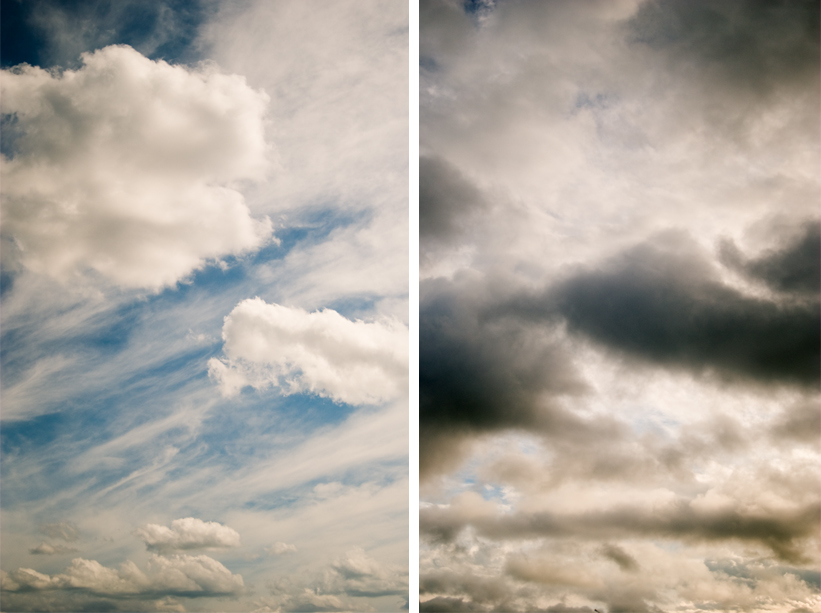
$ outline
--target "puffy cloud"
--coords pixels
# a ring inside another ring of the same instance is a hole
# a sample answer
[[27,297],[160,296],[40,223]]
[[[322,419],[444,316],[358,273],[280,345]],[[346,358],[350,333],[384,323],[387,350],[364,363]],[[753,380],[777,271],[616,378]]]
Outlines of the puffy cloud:
[[154,524],[148,524],[137,530],[136,534],[145,542],[148,549],[154,551],[185,550],[208,548],[227,548],[240,546],[240,536],[234,529],[216,522],[206,522],[196,518],[190,517],[173,520],[170,527]]
[[54,545],[43,542],[33,548],[29,549],[29,553],[35,555],[51,555],[73,553],[78,551],[76,548],[68,547],[58,544]]
[[81,590],[92,594],[117,598],[136,597],[142,595],[157,597],[164,595],[176,595],[188,597],[198,597],[237,594],[244,589],[242,576],[233,574],[219,562],[205,555],[195,556],[182,555],[162,556],[153,555],[149,560],[147,572],[143,572],[131,561],[124,562],[118,570],[104,566],[94,560],[76,558],[63,573],[50,576],[31,569],[21,568],[9,573],[3,572],[3,590],[11,592],[65,590]]
[[294,544],[290,544],[282,542],[277,542],[264,550],[272,555],[282,555],[290,553],[297,553],[297,548]]
[[111,46],[83,55],[80,69],[55,72],[25,65],[3,72],[2,86],[4,127],[11,138],[11,157],[2,159],[5,261],[18,262],[32,270],[65,281],[91,271],[119,285],[157,289],[172,285],[210,261],[258,247],[272,234],[269,220],[253,220],[236,182],[262,178],[267,167],[263,119],[268,99],[265,93],[251,89],[239,75],[224,75],[208,64],[196,70],[149,60],[128,46]]
[[364,549],[356,548],[349,551],[343,556],[332,563],[325,576],[326,590],[332,593],[342,593],[352,597],[376,597],[394,595],[406,595],[408,591],[407,571],[383,563],[365,554]]
[[352,404],[378,403],[406,394],[408,371],[408,332],[405,326],[395,321],[377,322],[350,321],[335,311],[328,309],[312,313],[300,309],[267,303],[257,297],[240,302],[225,319],[223,334],[225,359],[212,358],[209,362],[209,374],[220,386],[225,395],[235,395],[245,386],[261,389],[271,386],[278,387],[285,394],[310,393]]

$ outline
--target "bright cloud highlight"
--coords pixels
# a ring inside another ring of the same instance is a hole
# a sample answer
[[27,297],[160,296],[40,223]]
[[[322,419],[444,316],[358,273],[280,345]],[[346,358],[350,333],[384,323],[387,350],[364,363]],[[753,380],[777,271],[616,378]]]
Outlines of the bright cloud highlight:
[[111,46],[82,56],[83,66],[75,71],[49,71],[26,65],[2,72],[4,132],[15,148],[14,156],[2,159],[5,260],[18,262],[30,270],[66,281],[90,270],[121,286],[157,289],[174,284],[211,260],[257,248],[272,234],[270,220],[254,220],[235,182],[263,178],[267,165],[263,120],[269,96],[248,86],[242,76],[220,74],[213,65],[194,70],[150,60],[128,46]]
[[148,549],[154,551],[179,550],[185,550],[207,548],[227,548],[240,546],[240,536],[234,529],[216,522],[206,522],[200,519],[190,517],[173,520],[170,527],[149,523],[135,532],[145,542]]
[[213,358],[209,361],[209,373],[227,397],[234,395],[247,385],[261,390],[269,386],[278,387],[284,394],[309,393],[354,405],[377,403],[397,397],[406,391],[408,366],[408,334],[405,326],[397,322],[376,322],[350,321],[332,309],[310,313],[305,310],[267,303],[258,298],[242,301],[224,320],[223,333],[225,360]]

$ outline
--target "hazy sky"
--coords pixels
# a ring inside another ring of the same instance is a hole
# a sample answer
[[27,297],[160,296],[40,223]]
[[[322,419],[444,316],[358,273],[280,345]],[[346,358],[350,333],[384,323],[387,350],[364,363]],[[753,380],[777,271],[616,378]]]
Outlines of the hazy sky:
[[2,594],[2,610],[188,611],[399,610],[408,606],[408,5],[390,0],[337,2],[272,1],[2,0]]
[[423,611],[514,611],[633,612],[725,610],[807,613],[821,608],[819,561],[819,161],[819,6],[818,2],[614,0],[563,2],[425,0],[420,7],[420,422],[421,519],[420,586]]

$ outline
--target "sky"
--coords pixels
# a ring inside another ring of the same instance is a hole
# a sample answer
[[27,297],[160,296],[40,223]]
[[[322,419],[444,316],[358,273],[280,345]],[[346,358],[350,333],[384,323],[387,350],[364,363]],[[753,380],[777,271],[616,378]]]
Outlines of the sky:
[[727,611],[806,613],[821,610],[819,445],[821,429],[819,410],[819,162],[819,3],[811,1],[593,0],[576,2],[423,0],[420,5],[420,333],[420,611],[668,612]]
[[409,311],[409,17],[407,4],[390,1],[212,0],[2,0],[2,126],[1,333],[2,398],[1,605],[4,611],[391,611],[408,609],[409,459]]

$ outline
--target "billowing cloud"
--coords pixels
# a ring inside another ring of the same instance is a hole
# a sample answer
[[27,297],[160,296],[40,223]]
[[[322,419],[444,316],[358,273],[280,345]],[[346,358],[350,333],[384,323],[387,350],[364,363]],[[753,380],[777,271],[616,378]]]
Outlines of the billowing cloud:
[[208,262],[260,246],[272,234],[269,220],[253,220],[236,182],[262,178],[267,168],[263,121],[268,95],[250,88],[240,76],[223,74],[209,64],[195,70],[148,59],[127,46],[111,46],[82,56],[83,64],[78,70],[50,71],[25,65],[3,72],[2,86],[4,130],[9,136],[11,154],[2,160],[5,262],[18,262],[30,270],[66,281],[91,271],[121,286],[157,289],[172,285]]
[[261,603],[270,610],[295,611],[346,611],[365,610],[359,598],[408,597],[408,574],[406,570],[373,558],[360,548],[354,548],[325,565],[317,575],[279,577],[268,584],[271,597],[263,599]]
[[217,522],[208,522],[192,517],[173,520],[170,527],[154,524],[148,524],[138,529],[136,533],[146,544],[147,548],[151,551],[161,551],[203,549],[208,548],[227,548],[240,546],[240,535],[233,529]]
[[52,576],[27,568],[2,573],[2,590],[10,592],[67,590],[80,590],[96,595],[117,598],[129,598],[141,596],[159,597],[163,595],[176,595],[188,597],[199,597],[236,594],[245,589],[242,576],[233,574],[219,562],[205,555],[193,556],[184,555],[160,556],[155,555],[150,558],[146,572],[142,571],[131,561],[124,562],[118,570],[104,566],[94,560],[76,558],[64,572]]
[[818,566],[818,396],[821,355],[819,200],[819,5],[756,1],[594,0],[587,2],[463,2],[426,0],[420,4],[420,468],[421,473],[420,611],[583,611],[816,610],[821,603],[811,570]]
[[234,395],[246,386],[262,389],[272,386],[279,388],[283,394],[310,393],[351,404],[379,403],[406,394],[408,370],[408,332],[405,326],[396,321],[376,322],[351,321],[331,309],[310,313],[301,309],[266,303],[258,298],[243,301],[227,316],[223,328],[225,359],[212,358],[209,362],[209,373],[227,396]]
[[[742,375],[764,381],[779,381],[817,386],[821,369],[821,320],[817,300],[787,304],[746,295],[720,282],[710,263],[685,236],[672,233],[659,236],[615,258],[597,270],[581,273],[560,284],[554,294],[560,311],[572,328],[600,342],[653,362],[670,366],[680,365],[697,370],[715,369],[728,375]],[[804,251],[817,252],[817,240],[812,248],[799,247],[800,261],[784,270],[793,251],[763,260],[762,268],[780,279],[780,283],[798,283],[802,289],[812,284],[813,270],[806,271],[813,254],[805,255]],[[793,273],[795,281],[785,279]]]

